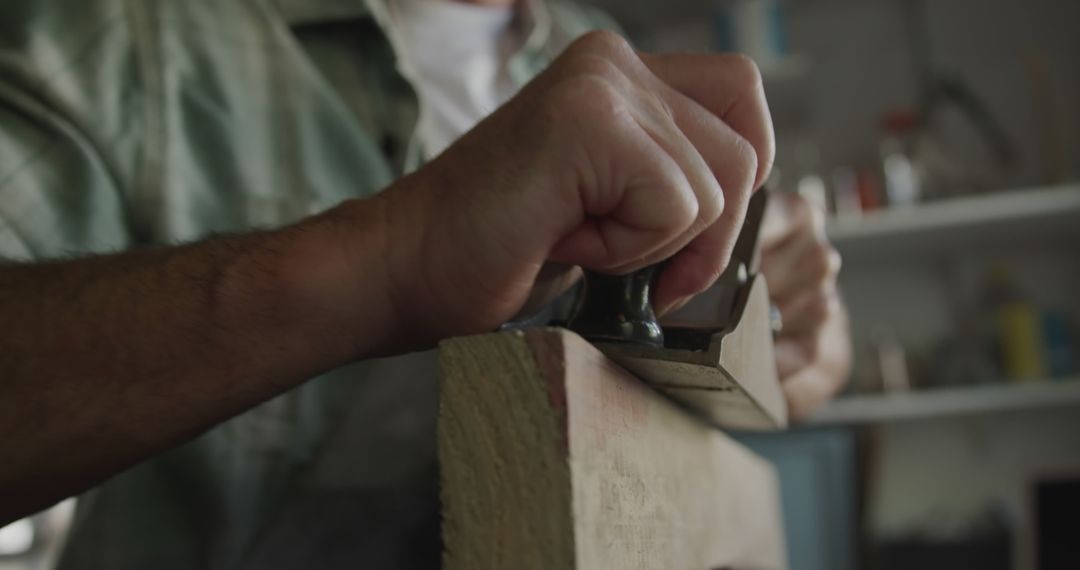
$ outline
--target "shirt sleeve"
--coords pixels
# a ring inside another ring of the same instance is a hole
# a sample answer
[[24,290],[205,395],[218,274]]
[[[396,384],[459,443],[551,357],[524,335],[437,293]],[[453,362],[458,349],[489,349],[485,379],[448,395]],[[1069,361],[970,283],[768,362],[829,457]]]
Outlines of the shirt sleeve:
[[27,243],[16,233],[14,228],[5,218],[0,218],[0,263],[9,260],[20,260],[33,258]]
[[15,10],[0,26],[0,124],[0,258],[22,260],[112,251],[129,246],[131,241],[118,167],[106,157],[110,149],[121,148],[109,135],[117,132],[114,105],[98,94],[128,78],[105,76],[119,67],[112,35],[124,28],[123,21],[113,18],[80,34],[68,15],[59,19],[56,14],[35,12],[35,7],[47,4],[13,0]]
[[113,250],[128,245],[126,224],[117,188],[100,156],[72,125],[59,116],[28,100],[18,107],[12,103],[9,92],[0,96],[0,256],[10,259],[28,259]]

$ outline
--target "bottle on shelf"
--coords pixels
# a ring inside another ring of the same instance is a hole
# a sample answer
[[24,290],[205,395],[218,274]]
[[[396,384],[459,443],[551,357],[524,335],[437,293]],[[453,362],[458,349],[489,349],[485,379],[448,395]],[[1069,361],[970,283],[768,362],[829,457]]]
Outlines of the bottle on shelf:
[[1041,311],[1022,295],[1007,267],[1000,265],[991,268],[988,279],[986,298],[986,307],[992,320],[992,337],[997,350],[1001,372],[1008,381],[1024,381],[1045,378],[1048,371],[1046,360],[1046,347],[1043,335],[1043,320]]
[[916,113],[908,109],[898,109],[886,113],[882,121],[883,134],[880,144],[881,164],[887,202],[890,207],[910,206],[920,201],[922,197],[922,177],[914,159],[914,151],[918,134],[919,119]]

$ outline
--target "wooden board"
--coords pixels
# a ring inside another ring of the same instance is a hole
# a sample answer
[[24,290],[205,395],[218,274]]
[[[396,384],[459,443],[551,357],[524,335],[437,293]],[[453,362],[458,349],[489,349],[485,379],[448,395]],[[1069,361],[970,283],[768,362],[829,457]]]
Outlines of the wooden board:
[[438,439],[444,522],[444,568],[449,570],[518,569],[772,569],[785,567],[775,472],[767,463],[671,403],[574,334],[562,329],[536,329],[449,340],[442,345]]

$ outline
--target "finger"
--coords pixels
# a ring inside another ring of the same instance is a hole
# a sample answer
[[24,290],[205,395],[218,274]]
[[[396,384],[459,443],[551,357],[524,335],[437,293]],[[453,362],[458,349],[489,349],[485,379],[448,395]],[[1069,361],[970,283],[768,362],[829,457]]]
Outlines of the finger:
[[[744,200],[740,195],[749,193],[749,182],[740,179],[740,172],[753,172],[753,165],[746,167],[746,160],[725,160],[724,177],[717,176],[717,154],[727,152],[726,156],[739,152],[738,135],[714,118],[701,111],[700,116],[715,123],[716,133],[704,133],[702,128],[687,117],[690,113],[686,107],[696,104],[688,100],[681,104],[670,105],[651,91],[645,97],[638,91],[642,116],[638,119],[641,126],[676,163],[689,183],[697,202],[697,216],[688,229],[676,240],[661,250],[662,257],[671,257],[716,223],[726,211],[729,201],[726,195],[731,194],[733,198],[730,202],[737,210],[745,210]],[[728,185],[735,190],[728,191]]]
[[760,271],[765,277],[769,287],[770,297],[776,305],[787,299],[794,293],[806,287],[807,282],[814,282],[807,274],[805,267],[808,263],[808,254],[813,251],[816,246],[816,241],[812,236],[805,234],[796,234],[793,238],[785,242],[783,246],[761,251],[761,258]]
[[[661,260],[682,244],[675,243],[697,219],[699,202],[689,181],[677,162],[633,118],[621,114],[597,122],[599,128],[586,128],[581,131],[582,145],[591,149],[588,169],[592,175],[580,190],[584,220],[568,230],[551,250],[548,260],[611,273],[625,273]],[[598,112],[624,103],[611,101],[597,105]]]
[[769,285],[770,296],[774,303],[781,305],[785,304],[795,297],[807,291],[819,290],[829,284],[834,283],[842,264],[840,255],[831,245],[818,236],[804,233],[781,247],[762,252],[761,269]]
[[[661,317],[674,314],[688,304],[693,299],[693,295],[689,295],[678,298],[674,301],[669,303],[665,306],[659,307],[654,301],[653,305],[655,313],[659,317]],[[656,298],[654,294],[654,299]]]
[[[819,408],[844,386],[847,379],[848,370],[846,364],[823,365],[821,358],[828,359],[824,345],[827,341],[825,337],[817,337],[817,348],[812,350],[818,356],[806,359],[806,346],[798,347],[793,343],[777,342],[777,361],[781,379],[781,385],[788,407],[789,418],[795,421],[803,419]],[[792,354],[792,359],[787,365],[781,359],[781,354]],[[804,360],[802,365],[796,364],[799,359]]]
[[698,103],[750,142],[757,154],[757,170],[754,183],[755,189],[763,182],[771,169],[775,156],[775,135],[760,72],[752,60],[742,55],[724,54],[676,54],[654,55],[642,54],[641,58],[654,74],[671,87]]
[[819,333],[827,321],[831,312],[839,309],[839,298],[834,285],[827,285],[821,288],[806,291],[783,304],[778,305],[783,325],[781,336],[788,337],[808,336]]
[[[723,121],[720,113],[712,112],[696,99],[678,91],[680,85],[670,86],[665,83],[656,87],[664,96],[676,123],[708,164],[723,193],[724,208],[717,220],[673,259],[659,277],[654,302],[662,313],[712,285],[728,264],[738,234],[743,224],[750,195],[756,185],[759,168],[759,156],[772,161],[772,136],[767,107],[761,105],[757,111],[766,114],[764,121],[744,130],[754,136],[765,149],[760,155],[754,143]],[[650,67],[653,71],[663,65]],[[732,118],[739,114],[727,113]]]
[[[758,155],[753,143],[697,102],[660,82],[657,87],[670,110],[675,123],[708,165],[709,170],[724,193],[724,199],[732,203],[725,209],[731,214],[743,214],[755,184],[755,179],[758,168]],[[737,235],[738,228],[732,228]]]
[[750,143],[697,103],[679,93],[655,77],[634,52],[627,49],[612,61],[596,62],[589,64],[597,71],[606,72],[617,89],[625,95],[641,128],[675,161],[687,179],[698,201],[698,216],[683,235],[663,250],[665,256],[673,255],[704,231],[714,225],[725,211],[730,195],[735,211],[728,216],[729,239],[733,244],[752,185],[756,166],[756,154]]
[[760,238],[761,247],[763,252],[780,247],[799,234],[811,232],[814,222],[811,208],[807,200],[797,193],[789,192],[774,192],[768,201],[762,222]]
[[801,370],[807,367],[811,362],[809,352],[803,347],[804,341],[800,339],[778,339],[774,344],[774,358],[777,364],[777,369],[780,380],[784,380]]
[[[748,141],[694,101],[672,91],[668,96],[676,123],[705,160],[723,195],[723,209],[715,219],[698,221],[710,223],[709,227],[693,240],[668,264],[658,283],[656,301],[662,309],[688,296],[699,293],[712,285],[728,264],[736,241],[744,222],[758,164],[755,150]],[[699,195],[700,200],[710,199]]]
[[[722,220],[716,223],[676,255],[664,268],[657,278],[653,300],[654,306],[661,315],[673,310],[712,285],[718,278],[730,259],[733,240],[730,234],[730,225],[724,222],[722,215]],[[746,212],[744,207],[739,213],[728,217],[738,217],[736,224],[740,227]]]
[[[624,41],[609,34],[590,34],[570,47],[576,57],[573,67],[577,73],[606,78],[630,102],[640,126],[679,168],[698,200],[698,214],[681,237],[626,263],[591,268],[617,272],[642,266],[642,261],[655,254],[661,257],[674,254],[692,239],[701,242],[671,267],[670,286],[660,288],[680,293],[701,291],[712,282],[726,264],[744,216],[745,206],[758,170],[758,151],[751,142],[726,125],[717,114],[658,79]],[[613,215],[589,222],[559,245],[553,259],[564,260],[564,252],[569,248],[593,258],[606,254],[610,259],[611,242],[625,236],[615,235],[641,229],[636,223],[624,228],[626,216]],[[766,116],[768,134],[765,145],[767,161],[772,161],[771,124]],[[729,115],[739,119],[743,105],[734,101],[723,105],[731,108]],[[734,202],[729,209],[725,207],[733,196]],[[767,108],[760,108],[767,116]]]
[[675,256],[660,275],[654,302],[661,312],[710,286],[727,265],[744,218],[757,170],[757,154],[752,144],[695,101],[681,94],[657,79],[642,63],[622,63],[630,79],[637,84],[624,86],[627,91],[633,93],[645,117],[643,127],[673,156],[689,179],[699,202],[699,217],[680,241],[688,244],[683,250],[668,249]]

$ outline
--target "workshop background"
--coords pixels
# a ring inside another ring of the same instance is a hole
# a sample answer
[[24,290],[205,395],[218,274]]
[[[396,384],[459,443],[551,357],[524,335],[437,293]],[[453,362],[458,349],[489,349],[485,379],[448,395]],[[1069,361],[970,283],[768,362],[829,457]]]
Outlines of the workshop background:
[[[1075,0],[592,0],[615,16],[638,46],[647,50],[733,50],[746,52],[759,62],[776,123],[779,144],[774,189],[802,192],[829,211],[828,233],[845,259],[840,282],[850,307],[857,358],[848,391],[798,429],[779,435],[744,434],[739,438],[776,463],[781,475],[790,565],[793,570],[924,568],[1080,568],[1080,546],[1072,545],[1073,513],[1080,512],[1080,182],[1080,3]],[[49,568],[71,509],[70,501],[49,512],[0,530],[0,569]]]

